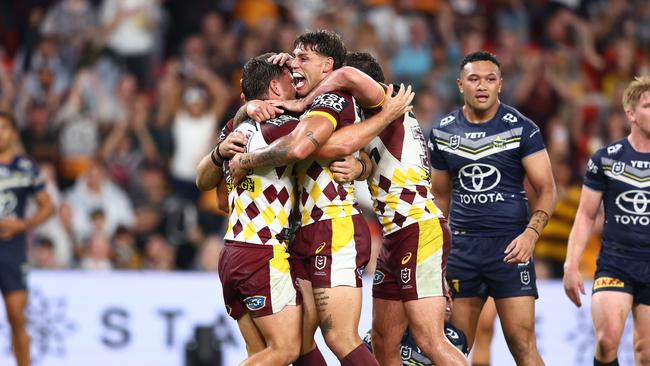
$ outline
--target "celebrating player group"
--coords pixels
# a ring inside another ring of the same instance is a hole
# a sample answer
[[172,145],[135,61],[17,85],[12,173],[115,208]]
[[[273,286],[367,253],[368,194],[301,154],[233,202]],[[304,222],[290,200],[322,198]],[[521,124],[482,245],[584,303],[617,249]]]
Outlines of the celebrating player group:
[[[466,55],[460,64],[457,83],[464,105],[435,123],[427,139],[410,107],[415,95],[410,86],[386,84],[381,66],[370,54],[347,51],[341,38],[333,32],[320,30],[298,35],[291,53],[267,53],[251,59],[244,66],[241,84],[245,103],[223,129],[214,149],[197,166],[197,186],[203,190],[217,189],[220,203],[230,215],[218,269],[228,314],[237,321],[249,355],[240,365],[327,365],[313,338],[317,328],[341,365],[468,365],[466,354],[474,341],[479,314],[487,298],[493,297],[509,349],[518,365],[543,365],[535,340],[535,301],[537,294],[533,249],[555,206],[556,191],[550,162],[539,127],[534,122],[498,99],[503,84],[499,60],[484,50]],[[636,323],[635,342],[639,364],[650,365],[650,234],[639,199],[650,197],[650,77],[634,80],[626,90],[623,105],[633,130],[627,138],[599,150],[590,161],[578,213],[570,239],[564,281],[568,296],[579,306],[579,291],[585,292],[576,267],[602,200],[605,208],[604,248],[599,258],[592,310],[597,338],[594,365],[617,365],[616,352],[626,316],[631,309]],[[383,241],[376,264],[372,293],[372,329],[363,341],[359,336],[362,296],[362,276],[371,256],[370,233],[355,196],[354,181],[367,181],[376,217],[383,230]],[[401,343],[409,341],[418,360],[399,352]],[[529,205],[523,181],[527,180],[536,199]]]

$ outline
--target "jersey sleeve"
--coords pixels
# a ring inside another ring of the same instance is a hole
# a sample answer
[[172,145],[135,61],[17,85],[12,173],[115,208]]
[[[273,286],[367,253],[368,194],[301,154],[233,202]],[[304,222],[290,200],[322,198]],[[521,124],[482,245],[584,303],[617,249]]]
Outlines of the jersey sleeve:
[[606,190],[607,186],[607,180],[602,166],[601,151],[599,150],[591,157],[587,163],[587,167],[583,182],[583,184],[591,189],[602,192]]
[[299,119],[289,115],[282,115],[278,117],[267,121],[261,125],[261,129],[262,135],[266,143],[270,144],[276,140],[292,132],[295,128],[299,122]]
[[[332,123],[334,130],[342,121],[348,121],[351,117],[354,122],[354,113],[351,95],[339,92],[329,92],[320,95],[314,99],[306,116],[322,116],[328,119]],[[352,113],[352,117],[348,114]]]
[[436,130],[432,128],[430,135],[428,143],[428,147],[430,158],[431,165],[435,170],[439,170],[444,171],[449,170],[449,167],[443,153],[438,147],[436,140]]
[[522,158],[526,157],[542,150],[546,149],[540,129],[535,123],[531,121],[526,119],[524,123],[524,126],[522,134],[522,141],[520,150]]
[[219,136],[218,143],[220,143],[225,140],[225,139],[233,130],[233,119],[230,119],[224,126],[221,131]]

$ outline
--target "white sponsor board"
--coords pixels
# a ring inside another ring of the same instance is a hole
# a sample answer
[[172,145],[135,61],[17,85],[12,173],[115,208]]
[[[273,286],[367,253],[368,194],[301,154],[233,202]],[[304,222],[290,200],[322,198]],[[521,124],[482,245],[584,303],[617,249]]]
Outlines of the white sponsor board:
[[[217,276],[213,274],[191,273],[116,272],[104,273],[73,271],[33,271],[30,276],[31,296],[29,315],[34,366],[100,366],[107,365],[178,366],[185,365],[185,346],[192,338],[196,326],[213,326],[216,336],[222,340],[223,365],[237,365],[246,355],[244,345],[235,323],[226,313]],[[587,366],[592,364],[594,339],[589,310],[589,296],[583,297],[583,307],[577,310],[566,297],[559,281],[539,281],[540,298],[537,302],[536,326],[539,349],[547,365],[566,365]],[[10,354],[9,330],[4,313],[4,307],[0,307],[0,365],[15,365]],[[498,325],[493,344],[493,365],[515,365],[508,351]],[[632,327],[628,320],[619,355],[620,365],[632,365]],[[360,333],[365,334],[371,323],[370,278],[366,278]],[[319,344],[330,366],[339,364],[318,336]]]

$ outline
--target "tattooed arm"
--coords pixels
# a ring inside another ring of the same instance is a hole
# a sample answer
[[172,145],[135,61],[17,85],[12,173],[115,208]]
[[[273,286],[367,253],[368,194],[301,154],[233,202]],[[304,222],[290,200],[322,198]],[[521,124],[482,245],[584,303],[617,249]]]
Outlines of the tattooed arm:
[[246,174],[247,171],[256,167],[265,166],[282,166],[296,161],[305,159],[320,147],[332,134],[334,127],[330,120],[322,115],[309,115],[300,121],[295,129],[289,134],[275,141],[271,144],[261,149],[256,150],[252,152],[235,155],[229,164],[231,176],[235,183],[239,182]]
[[509,263],[524,263],[528,261],[532,255],[534,246],[551,215],[555,206],[556,197],[556,190],[549,157],[546,149],[539,152],[525,157],[522,162],[528,178],[537,195],[537,200],[533,209],[533,213],[528,225],[524,231],[508,245],[505,252],[506,256],[503,260]]

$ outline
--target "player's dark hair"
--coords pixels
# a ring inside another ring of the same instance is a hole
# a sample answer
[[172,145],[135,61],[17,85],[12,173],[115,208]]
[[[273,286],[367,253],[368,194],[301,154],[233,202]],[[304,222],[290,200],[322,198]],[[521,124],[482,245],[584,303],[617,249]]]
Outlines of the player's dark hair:
[[17,122],[13,114],[9,112],[5,111],[0,111],[0,119],[4,119],[8,121],[9,122],[11,127],[16,131],[18,131],[18,127]]
[[376,81],[381,83],[385,82],[385,78],[381,67],[378,62],[370,53],[362,52],[351,52],[347,54],[345,62],[346,66],[350,66],[362,71],[368,75]]
[[274,55],[274,53],[266,53],[251,59],[244,64],[241,85],[244,96],[247,101],[255,99],[266,99],[268,96],[268,87],[271,81],[279,79],[283,72],[283,67],[276,64],[271,63],[267,61],[268,58]]
[[459,69],[461,73],[465,65],[472,62],[481,61],[489,61],[493,63],[500,69],[500,63],[494,54],[486,51],[478,51],[469,54],[464,57],[460,65]]
[[338,34],[327,30],[319,30],[310,32],[304,33],[297,37],[294,42],[294,48],[300,47],[311,50],[325,57],[332,57],[334,62],[333,69],[337,69],[343,66],[347,52],[344,42]]

